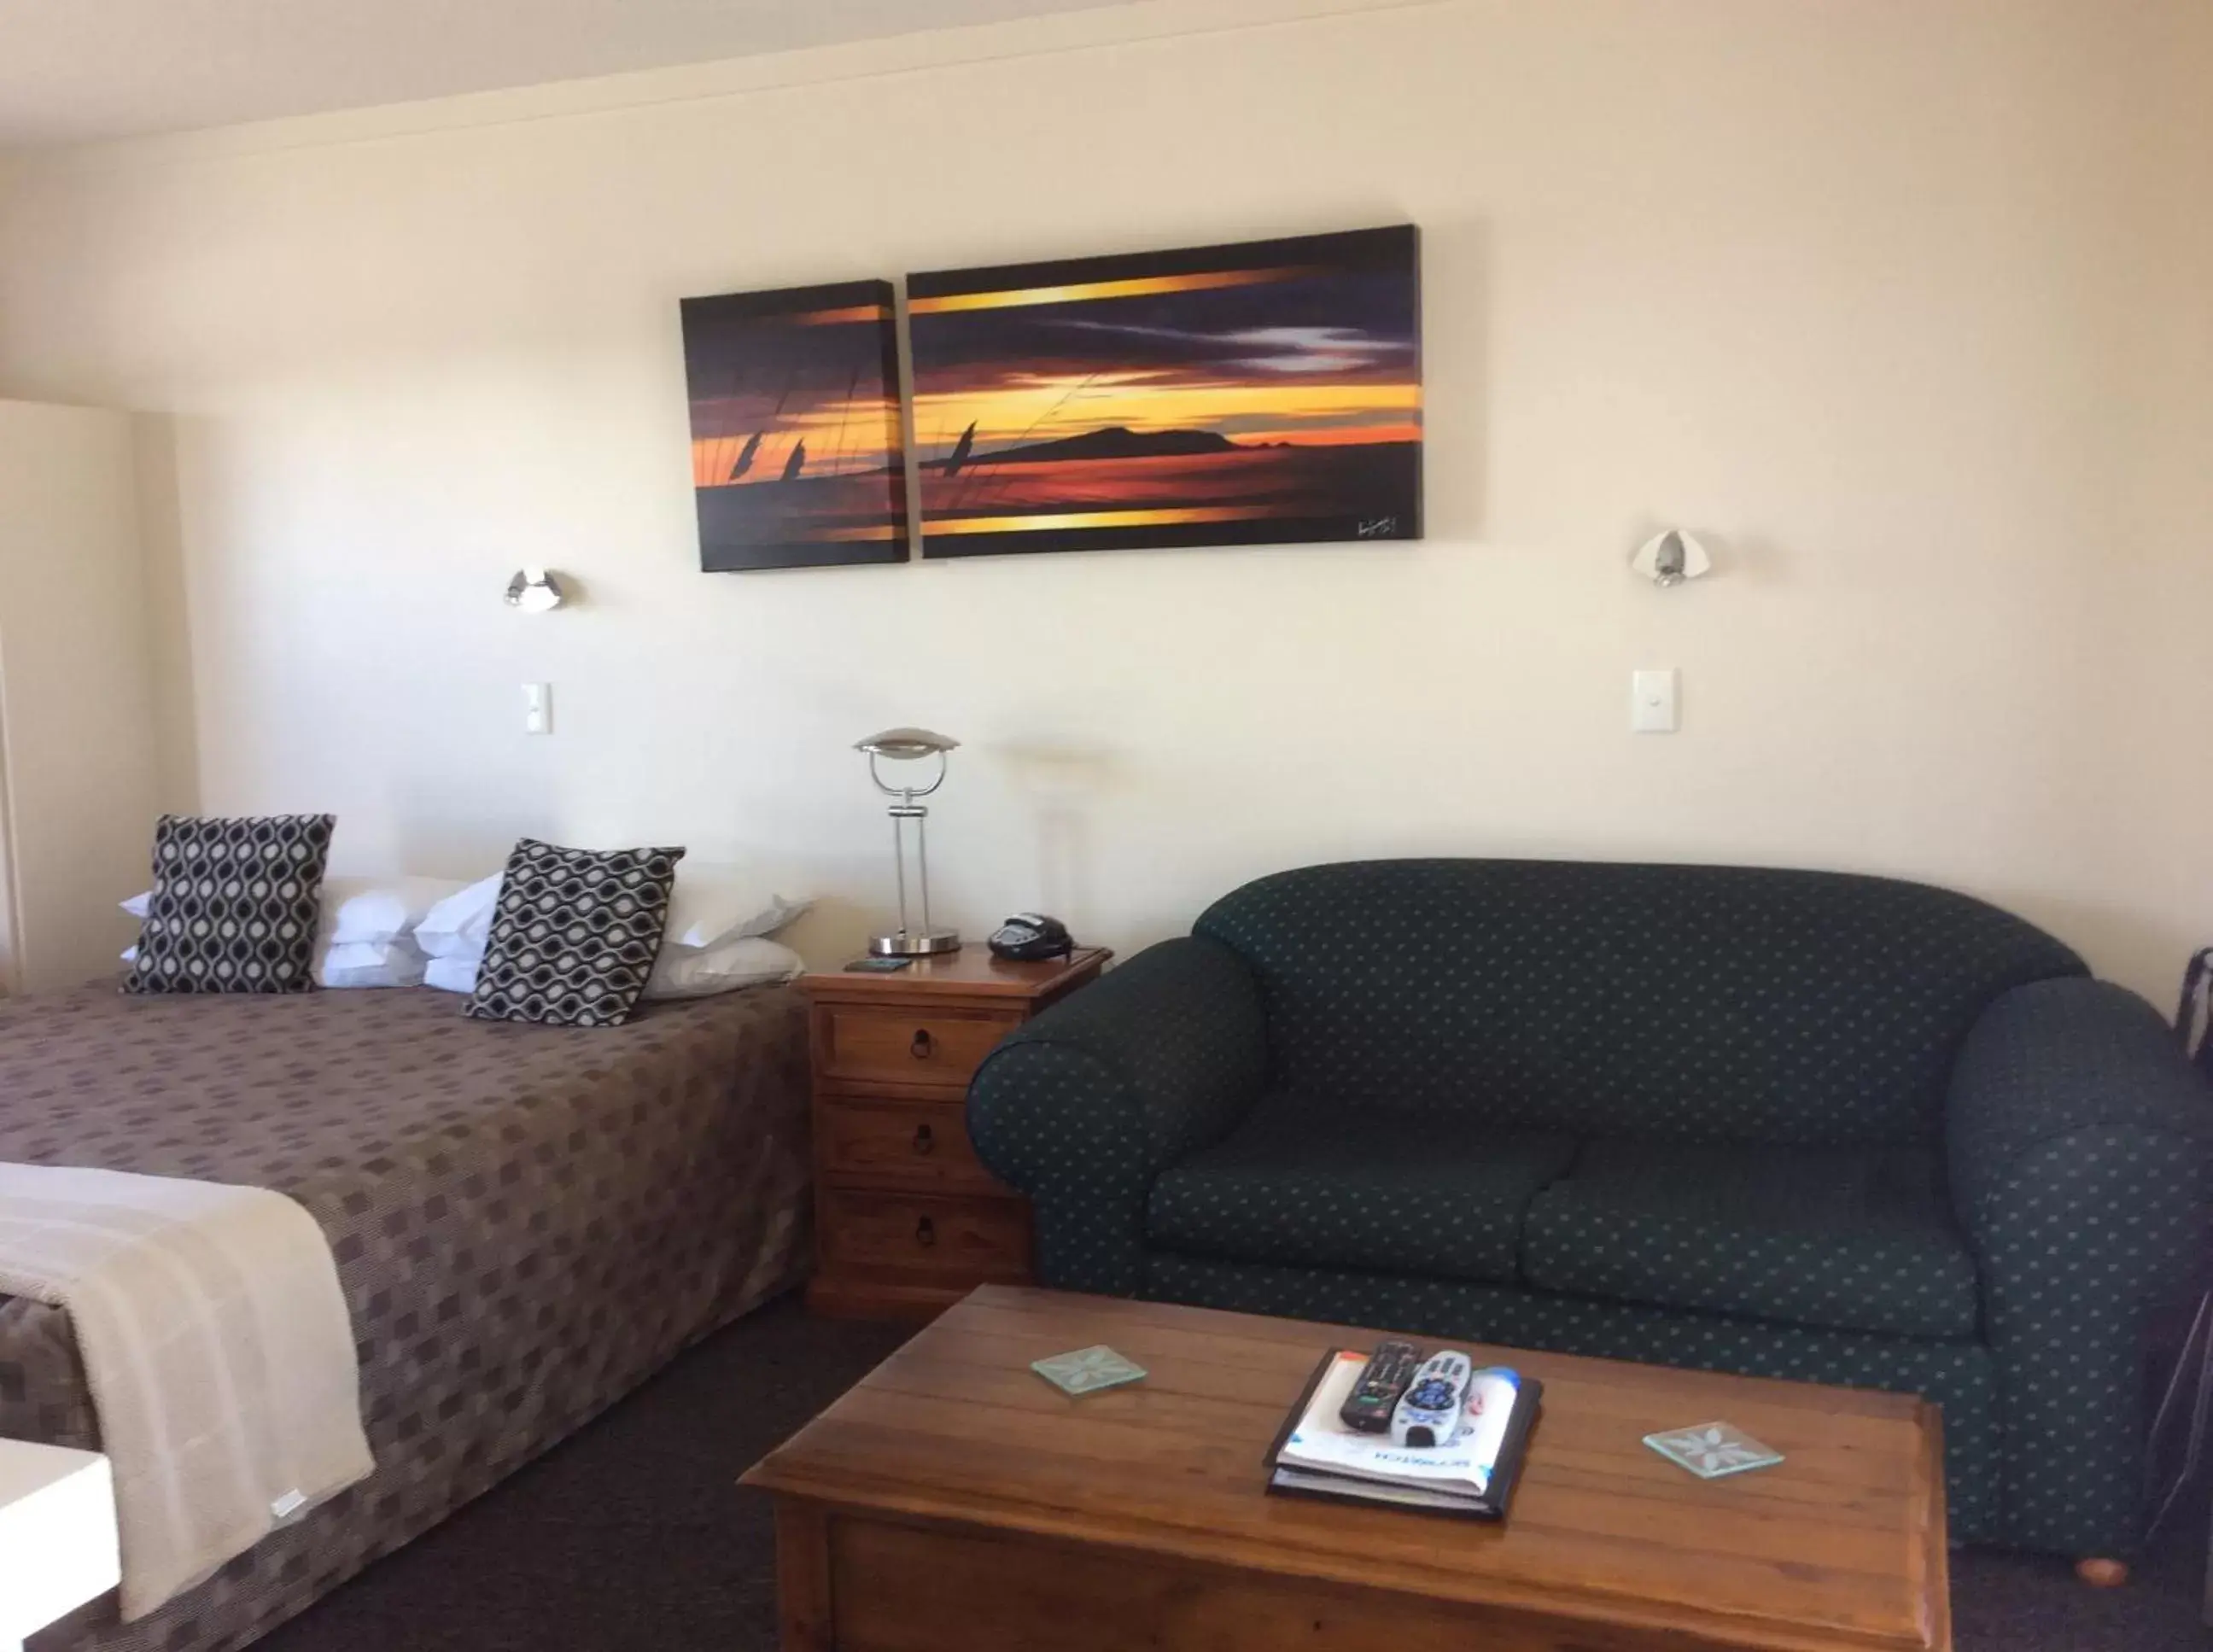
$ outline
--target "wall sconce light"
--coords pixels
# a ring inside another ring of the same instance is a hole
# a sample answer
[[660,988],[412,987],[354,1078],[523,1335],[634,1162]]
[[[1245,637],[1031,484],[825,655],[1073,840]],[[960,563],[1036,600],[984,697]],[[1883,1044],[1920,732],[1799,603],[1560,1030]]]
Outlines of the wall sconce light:
[[527,613],[545,613],[563,606],[568,599],[568,594],[555,572],[542,567],[526,566],[515,572],[505,590],[506,605]]
[[1711,558],[1701,542],[1683,529],[1669,528],[1650,539],[1637,552],[1631,563],[1633,569],[1664,589],[1704,576],[1711,570]]

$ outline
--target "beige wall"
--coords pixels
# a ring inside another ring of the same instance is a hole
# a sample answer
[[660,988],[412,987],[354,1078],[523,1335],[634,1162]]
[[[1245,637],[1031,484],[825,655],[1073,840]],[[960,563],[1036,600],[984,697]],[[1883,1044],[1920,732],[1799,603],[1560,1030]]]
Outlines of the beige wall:
[[[168,596],[171,791],[220,808],[335,808],[342,863],[472,870],[520,831],[757,855],[865,906],[886,894],[885,826],[848,742],[884,722],[920,721],[966,739],[935,824],[942,903],[972,928],[1033,902],[1119,946],[1168,933],[1245,875],[1318,857],[1424,851],[1733,859],[1881,869],[1963,886],[2041,919],[2163,1001],[2188,945],[2213,937],[2203,712],[2209,683],[2207,124],[2196,96],[2213,67],[2202,0],[1458,0],[1434,4],[1180,0],[1019,25],[202,136],[29,168],[0,228],[0,387],[144,408],[165,419],[148,503]],[[1399,221],[1424,228],[1430,539],[1417,546],[1117,554],[750,576],[696,572],[675,300],[687,294]],[[1662,594],[1625,571],[1634,543],[1667,521],[1710,534],[1717,576]],[[1645,664],[1683,669],[1686,728],[1669,739],[1626,732],[1627,674]],[[585,606],[531,619],[499,604],[507,572],[529,560],[578,575]],[[525,738],[517,684],[553,682],[558,735]]]
[[2150,919],[2145,951],[2158,982],[2158,934],[2173,932],[2176,947],[2213,944],[2213,5],[2192,5],[2159,89],[2159,143],[2142,167],[2147,210],[2160,228],[2143,304],[2141,390],[2131,426],[2133,467],[2120,492],[2125,502],[2098,539],[2122,564],[2103,662],[2112,674],[2105,732],[2116,763],[2100,829],[2103,856],[2126,866],[2134,896]]

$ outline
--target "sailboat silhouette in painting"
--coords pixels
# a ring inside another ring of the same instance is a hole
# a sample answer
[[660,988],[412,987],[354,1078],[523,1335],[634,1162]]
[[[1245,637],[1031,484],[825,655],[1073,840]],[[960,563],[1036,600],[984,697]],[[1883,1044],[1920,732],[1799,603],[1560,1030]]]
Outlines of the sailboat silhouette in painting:
[[874,281],[685,300],[682,308],[694,491],[703,569],[729,570],[903,561],[906,552],[907,520],[893,293],[888,283]]
[[918,472],[924,556],[932,558],[1009,552],[1418,539],[1421,535],[1421,374],[1418,231],[1399,225],[1341,234],[967,270],[911,272],[906,280],[913,405],[938,432],[966,430]]
[[763,432],[756,431],[748,439],[729,472],[727,480],[735,482],[749,472],[760,446]]

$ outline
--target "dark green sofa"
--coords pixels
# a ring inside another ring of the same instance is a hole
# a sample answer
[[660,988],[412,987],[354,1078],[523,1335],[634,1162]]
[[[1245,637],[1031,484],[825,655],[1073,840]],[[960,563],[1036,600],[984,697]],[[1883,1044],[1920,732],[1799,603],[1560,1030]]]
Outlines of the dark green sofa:
[[1944,1408],[1953,1535],[2083,1556],[2128,1557],[2141,1533],[2143,1332],[2148,1313],[2187,1283],[2204,1240],[2210,1099],[2148,1004],[2088,975],[2066,946],[2009,914],[1952,892],[1862,876],[1727,868],[1470,861],[1393,861],[1314,867],[1259,880],[1207,910],[1190,936],[1156,945],[1017,1030],[981,1066],[967,1102],[971,1134],[986,1164],[1034,1201],[1039,1276],[1050,1286],[1386,1326],[1544,1349],[1919,1393]]

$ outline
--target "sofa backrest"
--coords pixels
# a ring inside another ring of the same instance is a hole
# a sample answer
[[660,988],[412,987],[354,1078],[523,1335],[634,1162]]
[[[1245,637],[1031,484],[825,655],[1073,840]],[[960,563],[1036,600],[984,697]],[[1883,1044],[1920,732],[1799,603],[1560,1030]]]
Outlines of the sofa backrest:
[[1379,1113],[1472,1113],[1505,1124],[1567,1129],[1576,1134],[1816,1144],[1924,1140],[1937,1132],[1945,1077],[1973,1019],[1997,995],[2028,981],[2085,972],[2080,958],[2050,936],[1988,904],[1930,887],[1850,875],[1722,867],[1466,860],[1345,863],[1284,872],[1247,884],[1209,908],[1194,928],[1241,954],[1259,978],[1268,1016],[1271,1085]]

